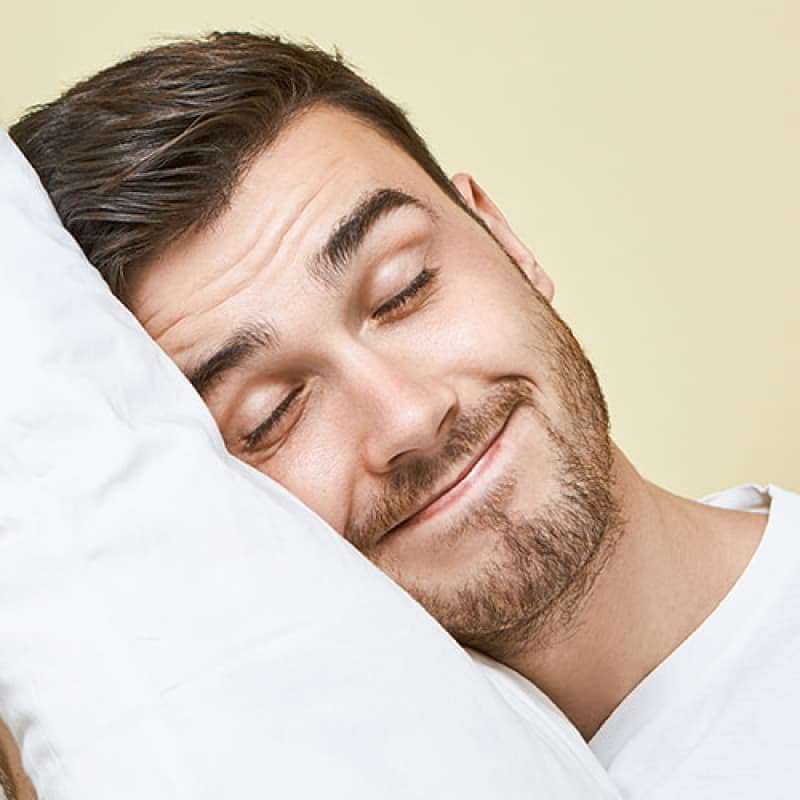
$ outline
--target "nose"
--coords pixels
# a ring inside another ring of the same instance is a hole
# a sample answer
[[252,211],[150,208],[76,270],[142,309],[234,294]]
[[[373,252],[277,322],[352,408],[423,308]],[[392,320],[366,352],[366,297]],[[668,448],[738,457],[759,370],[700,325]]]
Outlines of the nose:
[[363,456],[368,470],[378,474],[387,473],[397,468],[404,460],[434,456],[443,446],[457,409],[458,397],[452,386],[441,376],[436,376],[417,359],[402,358],[395,355],[377,353],[363,346],[349,362],[349,380],[353,405],[352,413],[361,416],[361,430],[365,431],[363,442]]

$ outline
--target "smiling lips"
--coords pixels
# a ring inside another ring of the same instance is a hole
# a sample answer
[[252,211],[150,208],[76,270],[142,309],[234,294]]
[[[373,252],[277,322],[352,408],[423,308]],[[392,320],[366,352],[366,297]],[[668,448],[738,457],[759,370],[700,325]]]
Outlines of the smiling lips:
[[445,486],[432,500],[403,521],[386,532],[393,533],[402,528],[409,527],[433,516],[456,501],[472,486],[493,460],[499,447],[498,442],[508,422],[508,417],[496,434],[488,443],[484,450],[475,454],[471,460],[452,483]]

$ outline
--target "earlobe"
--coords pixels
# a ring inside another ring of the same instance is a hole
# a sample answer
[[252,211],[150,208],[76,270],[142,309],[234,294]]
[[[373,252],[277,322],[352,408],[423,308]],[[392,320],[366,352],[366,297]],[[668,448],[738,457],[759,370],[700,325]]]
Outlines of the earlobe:
[[504,215],[491,199],[470,174],[461,172],[454,174],[450,180],[462,197],[467,206],[481,218],[505,251],[514,259],[529,281],[548,301],[552,302],[554,295],[554,285],[552,280],[539,264],[532,252],[514,233]]

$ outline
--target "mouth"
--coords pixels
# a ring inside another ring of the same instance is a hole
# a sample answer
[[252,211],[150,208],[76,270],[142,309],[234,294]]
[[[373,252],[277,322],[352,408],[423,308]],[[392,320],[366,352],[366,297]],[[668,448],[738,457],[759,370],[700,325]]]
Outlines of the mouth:
[[441,489],[434,493],[426,503],[394,526],[386,531],[385,536],[396,533],[432,517],[452,504],[458,501],[461,496],[470,490],[471,486],[480,479],[481,475],[493,460],[499,447],[499,441],[513,412],[513,408],[503,424],[485,446],[475,453],[467,464],[454,479],[445,484]]

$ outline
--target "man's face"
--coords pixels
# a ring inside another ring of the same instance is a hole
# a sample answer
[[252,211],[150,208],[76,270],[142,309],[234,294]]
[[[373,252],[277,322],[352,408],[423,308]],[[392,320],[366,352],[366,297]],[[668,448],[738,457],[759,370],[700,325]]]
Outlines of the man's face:
[[[456,186],[493,235],[457,206],[409,156],[356,118],[336,109],[317,108],[300,117],[255,161],[217,224],[183,237],[131,277],[130,308],[151,335],[202,392],[231,453],[281,483],[414,596],[461,642],[495,653],[540,633],[579,585],[615,509],[608,489],[610,456],[605,405],[592,370],[569,331],[550,306],[552,284],[488,198],[466,175],[454,177]],[[429,506],[476,461],[473,471]],[[355,209],[368,216],[341,224]],[[211,358],[227,342],[228,355]],[[233,354],[239,363],[220,371]]]

